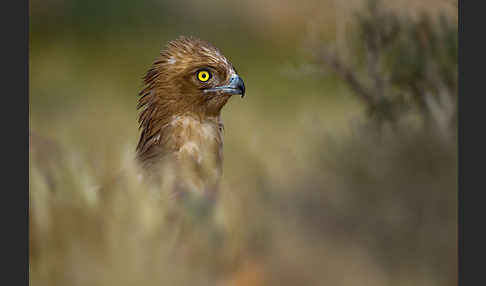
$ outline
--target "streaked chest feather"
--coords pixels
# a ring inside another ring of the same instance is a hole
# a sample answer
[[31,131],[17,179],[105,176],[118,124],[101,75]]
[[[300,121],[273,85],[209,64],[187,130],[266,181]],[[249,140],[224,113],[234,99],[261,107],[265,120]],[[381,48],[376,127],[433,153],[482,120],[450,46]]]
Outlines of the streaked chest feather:
[[192,159],[198,164],[204,165],[208,167],[214,167],[219,168],[222,160],[222,150],[223,146],[222,129],[222,125],[217,118],[213,118],[204,121],[200,121],[190,116],[178,116],[173,118],[170,124],[173,131],[171,140],[173,140],[174,151],[177,159],[181,160]]

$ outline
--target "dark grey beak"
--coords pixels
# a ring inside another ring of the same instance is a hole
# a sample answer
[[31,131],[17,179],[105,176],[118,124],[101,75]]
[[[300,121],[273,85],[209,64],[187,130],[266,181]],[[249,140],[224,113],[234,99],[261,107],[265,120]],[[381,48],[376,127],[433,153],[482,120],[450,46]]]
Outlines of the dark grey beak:
[[212,88],[205,89],[204,91],[205,93],[219,91],[228,94],[236,95],[237,94],[241,95],[242,99],[245,95],[245,87],[244,82],[241,77],[235,74],[233,74],[230,79],[228,85],[220,86]]

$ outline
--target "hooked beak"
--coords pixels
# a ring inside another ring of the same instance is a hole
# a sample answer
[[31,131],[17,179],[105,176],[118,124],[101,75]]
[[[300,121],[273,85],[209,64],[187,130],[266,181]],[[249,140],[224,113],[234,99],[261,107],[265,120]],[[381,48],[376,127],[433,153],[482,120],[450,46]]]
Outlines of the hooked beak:
[[226,94],[235,95],[237,94],[241,95],[242,99],[245,95],[245,87],[244,82],[241,77],[240,78],[237,74],[233,74],[230,79],[228,85],[218,86],[213,88],[209,88],[204,90],[205,93],[219,91]]

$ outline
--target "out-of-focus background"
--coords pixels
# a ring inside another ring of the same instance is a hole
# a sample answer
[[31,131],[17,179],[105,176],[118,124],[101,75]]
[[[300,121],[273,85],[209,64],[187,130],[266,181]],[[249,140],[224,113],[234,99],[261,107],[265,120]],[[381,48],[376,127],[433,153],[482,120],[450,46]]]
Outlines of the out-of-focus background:
[[[169,1],[87,0],[31,0],[30,5],[30,181],[30,285],[457,285],[457,154],[456,150],[457,54],[457,1],[441,0],[346,1],[332,0]],[[155,196],[135,178],[132,161],[138,137],[136,101],[142,77],[166,42],[180,35],[191,35],[207,40],[222,50],[245,80],[248,95],[242,100],[234,96],[222,111],[225,126],[224,175],[220,200],[210,215],[194,206],[179,207]],[[128,177],[122,185],[112,182],[121,170]],[[99,184],[110,190],[107,195],[96,191]]]

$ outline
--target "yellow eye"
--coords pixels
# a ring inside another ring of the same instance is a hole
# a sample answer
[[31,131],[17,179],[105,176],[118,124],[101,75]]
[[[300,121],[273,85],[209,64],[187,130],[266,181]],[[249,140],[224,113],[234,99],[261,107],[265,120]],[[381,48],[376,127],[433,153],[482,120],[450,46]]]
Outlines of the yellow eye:
[[211,75],[210,76],[210,72],[206,70],[202,70],[197,73],[197,77],[201,82],[205,82],[209,80]]

